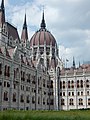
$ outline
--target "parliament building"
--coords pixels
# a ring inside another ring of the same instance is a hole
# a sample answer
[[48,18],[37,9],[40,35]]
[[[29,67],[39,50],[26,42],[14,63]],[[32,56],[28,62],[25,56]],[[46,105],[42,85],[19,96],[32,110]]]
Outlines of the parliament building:
[[83,109],[90,108],[90,65],[88,64],[78,65],[80,66],[76,68],[74,58],[73,60],[73,64],[71,68],[65,68],[65,67],[62,61],[59,57],[59,52],[57,42],[52,34],[47,30],[45,21],[44,16],[44,10],[43,12],[40,27],[31,38],[28,38],[28,30],[27,26],[26,13],[25,16],[24,21],[22,29],[22,32],[20,36],[19,35],[17,28],[5,20],[5,13],[4,0],[2,0],[0,10],[0,110],[10,110],[14,109],[19,110],[62,110],[79,109]]

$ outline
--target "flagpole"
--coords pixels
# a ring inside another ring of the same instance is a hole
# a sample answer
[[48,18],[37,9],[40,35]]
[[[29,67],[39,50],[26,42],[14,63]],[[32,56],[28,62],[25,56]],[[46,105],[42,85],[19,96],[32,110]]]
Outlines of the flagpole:
[[66,70],[67,68],[67,60],[66,62]]
[[66,59],[66,69],[67,67],[67,62],[70,60]]

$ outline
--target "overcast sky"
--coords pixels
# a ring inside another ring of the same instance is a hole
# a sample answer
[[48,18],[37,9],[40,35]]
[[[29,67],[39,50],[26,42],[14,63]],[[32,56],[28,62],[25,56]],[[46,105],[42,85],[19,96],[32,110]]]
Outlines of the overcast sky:
[[25,12],[26,10],[27,18],[28,29],[29,35],[29,40],[33,34],[40,28],[40,23],[41,23],[43,4],[45,8],[45,17],[47,28],[54,36],[55,37],[58,44],[60,54],[60,58],[69,60],[68,65],[69,67],[70,63],[72,66],[72,59],[74,55],[76,62],[77,66],[80,60],[81,63],[83,63],[83,61],[90,61],[90,0],[6,0],[5,3],[6,16],[6,20],[15,25],[17,28],[19,32],[20,35],[21,33],[22,28]]

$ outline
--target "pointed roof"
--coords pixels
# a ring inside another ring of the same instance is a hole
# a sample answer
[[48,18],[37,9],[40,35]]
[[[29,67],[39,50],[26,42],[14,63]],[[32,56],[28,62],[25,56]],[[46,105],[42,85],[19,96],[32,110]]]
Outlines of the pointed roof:
[[22,32],[21,36],[21,40],[25,43],[28,39],[28,35],[27,26],[26,17],[26,13],[25,15],[24,22]]
[[41,28],[44,29],[45,29],[46,25],[44,17],[44,9],[43,12],[41,24]]
[[1,5],[1,9],[4,10],[4,0],[2,0]]
[[5,22],[5,11],[4,4],[4,0],[2,0],[0,10],[0,24],[6,23]]
[[24,24],[23,25],[23,29],[27,28],[26,18],[26,14],[25,12]]

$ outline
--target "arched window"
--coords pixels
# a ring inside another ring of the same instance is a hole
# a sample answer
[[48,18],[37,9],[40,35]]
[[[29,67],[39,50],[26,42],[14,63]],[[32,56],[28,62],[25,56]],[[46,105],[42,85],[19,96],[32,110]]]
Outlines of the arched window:
[[77,80],[77,88],[79,88],[79,80]]
[[49,99],[47,99],[47,105],[49,105]]
[[45,87],[45,79],[43,79],[43,87]]
[[65,101],[62,97],[61,101],[61,105],[65,105]]
[[16,68],[16,78],[18,78],[19,74],[19,70],[20,69]]
[[80,92],[77,92],[77,95],[80,96]]
[[83,80],[81,80],[80,83],[81,88],[83,88]]
[[10,76],[10,66],[8,66],[7,75],[9,78]]
[[70,81],[68,81],[68,88],[70,88]]
[[79,105],[83,105],[83,99],[81,97],[79,100]]
[[69,105],[74,105],[74,100],[71,98],[69,101]]
[[35,101],[35,96],[33,96],[32,98],[32,102],[34,105]]
[[28,83],[30,83],[30,74],[27,74],[26,77]]
[[30,102],[29,98],[29,94],[27,97],[26,95],[26,102],[29,103]]
[[8,92],[6,90],[4,93],[4,100],[7,101],[8,101]]
[[13,102],[16,102],[16,93],[13,93]]
[[88,90],[87,93],[88,96],[90,94]]
[[74,81],[72,79],[71,83],[71,87],[74,88]]
[[81,91],[81,96],[83,96],[83,91]]
[[51,87],[49,88],[53,88],[53,81],[51,81]]
[[38,97],[38,104],[40,104],[40,97]]
[[23,72],[23,81],[25,81],[25,72]]
[[7,65],[5,65],[5,69],[4,74],[6,77],[7,73]]
[[65,81],[63,81],[63,89],[65,89]]
[[90,97],[88,100],[88,105],[90,105]]
[[60,89],[62,89],[62,81],[60,81]]
[[24,102],[24,95],[23,94],[19,97],[21,97],[20,100],[22,102]]
[[16,77],[16,72],[14,68],[14,80]]
[[53,99],[50,99],[50,105],[53,105],[54,103]]
[[87,78],[86,83],[86,87],[89,88],[89,80]]
[[43,98],[43,103],[45,106],[45,98]]
[[23,56],[22,54],[21,57],[21,62],[24,63]]
[[0,76],[2,73],[2,63],[0,63]]

